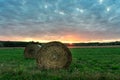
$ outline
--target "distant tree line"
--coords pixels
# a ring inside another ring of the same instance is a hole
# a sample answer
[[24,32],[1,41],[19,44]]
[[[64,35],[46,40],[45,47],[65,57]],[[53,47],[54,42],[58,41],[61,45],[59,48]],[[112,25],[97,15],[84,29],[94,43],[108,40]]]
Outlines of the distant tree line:
[[[42,45],[46,43],[33,42],[35,41],[27,42],[22,42],[18,41],[20,42],[16,41],[0,41],[0,47],[24,47],[29,44],[32,43],[38,44]],[[115,41],[117,42],[112,42],[100,43],[98,42],[94,43],[96,42],[92,43],[74,43],[71,45],[69,43],[65,43],[65,45],[69,46],[115,46],[120,45],[120,41]]]
[[120,45],[120,41],[115,41],[117,42],[111,42],[99,43],[100,42],[92,43],[75,43],[72,45],[77,46],[115,46]]
[[119,46],[120,45],[120,41],[115,41],[117,42],[107,42],[101,43],[97,42],[85,43],[73,43],[72,45],[68,43],[66,43],[66,45],[71,46],[117,46],[118,45]]
[[36,42],[32,42],[34,41],[28,42],[24,42],[12,41],[0,41],[0,47],[24,47],[29,44],[31,43],[40,44],[42,43]]

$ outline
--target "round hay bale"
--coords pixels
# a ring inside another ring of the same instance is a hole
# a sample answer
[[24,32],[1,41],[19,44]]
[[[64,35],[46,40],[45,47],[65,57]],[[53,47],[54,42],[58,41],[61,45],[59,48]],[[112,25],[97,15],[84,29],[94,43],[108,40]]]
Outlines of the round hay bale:
[[42,46],[42,48],[38,51],[37,58],[36,57],[37,64],[39,68],[48,69],[55,69],[64,68],[68,68],[71,63],[72,59],[72,56],[70,51],[64,44],[60,42],[54,41],[55,42],[50,42]]
[[36,55],[39,50],[41,47],[39,44],[35,44],[31,43],[32,44],[28,44],[25,49],[24,52],[24,57],[27,58],[36,58]]

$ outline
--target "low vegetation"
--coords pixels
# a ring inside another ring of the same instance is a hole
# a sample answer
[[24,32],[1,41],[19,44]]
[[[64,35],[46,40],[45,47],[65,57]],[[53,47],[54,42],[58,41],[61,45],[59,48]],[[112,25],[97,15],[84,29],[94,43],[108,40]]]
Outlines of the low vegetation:
[[49,70],[38,69],[36,65],[36,61],[33,59],[25,59],[23,55],[23,53],[24,49],[10,48],[12,49],[6,48],[8,49],[0,49],[0,80],[120,80],[120,48],[116,47],[117,48],[74,48],[70,49],[72,53],[73,59],[71,66],[70,65],[69,69]]

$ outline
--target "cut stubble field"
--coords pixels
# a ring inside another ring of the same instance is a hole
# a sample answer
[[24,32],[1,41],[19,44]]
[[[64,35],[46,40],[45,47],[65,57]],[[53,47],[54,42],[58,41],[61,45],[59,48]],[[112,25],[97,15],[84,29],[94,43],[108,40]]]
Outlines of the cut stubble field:
[[73,59],[71,64],[69,68],[67,69],[52,70],[38,69],[36,64],[36,60],[34,59],[25,59],[23,54],[24,50],[23,48],[6,48],[0,49],[0,80],[120,80],[120,47],[107,47],[101,48],[97,47],[99,48],[70,48],[70,49],[72,53],[72,57]]

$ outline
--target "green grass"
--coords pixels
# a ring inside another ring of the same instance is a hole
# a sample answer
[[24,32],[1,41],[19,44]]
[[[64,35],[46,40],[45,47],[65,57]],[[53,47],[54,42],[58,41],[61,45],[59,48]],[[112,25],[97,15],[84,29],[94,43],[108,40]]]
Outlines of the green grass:
[[120,48],[76,48],[70,49],[72,53],[72,57],[73,57],[72,63],[69,68],[70,69],[64,70],[65,69],[53,70],[42,70],[38,69],[36,65],[36,61],[33,59],[25,59],[23,55],[23,49],[18,49],[12,48],[14,49],[0,49],[0,80],[120,80]]

